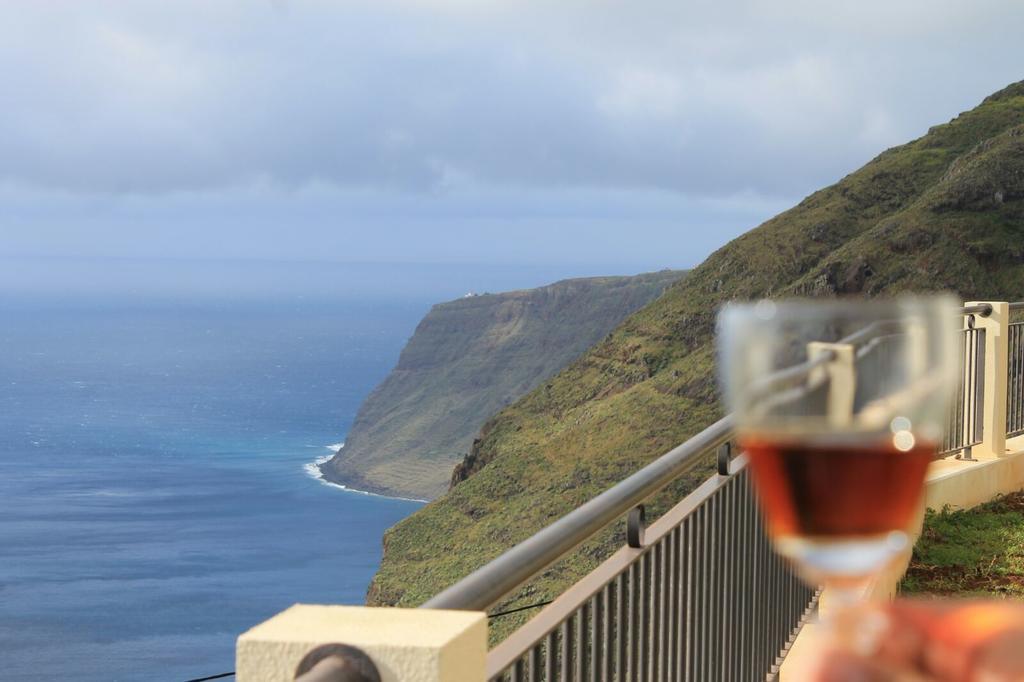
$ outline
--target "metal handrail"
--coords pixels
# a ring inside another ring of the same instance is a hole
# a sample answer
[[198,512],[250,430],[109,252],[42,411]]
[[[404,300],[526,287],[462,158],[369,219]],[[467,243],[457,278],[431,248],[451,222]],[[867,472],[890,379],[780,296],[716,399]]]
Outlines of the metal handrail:
[[1008,305],[1010,311],[1020,310],[1024,310],[1024,301],[1019,302],[1010,302]]
[[[993,309],[991,305],[986,303],[969,306],[964,306],[960,309],[962,314],[966,315],[969,314],[977,314],[983,317],[987,317],[991,315]],[[1024,306],[1024,302],[1019,304],[1015,303],[1011,303],[1011,309],[1014,309],[1013,306]]]
[[466,610],[485,610],[550,565],[577,547],[606,526],[695,466],[701,455],[727,441],[732,435],[733,421],[731,415],[727,415],[685,442],[511,549],[423,604],[422,608]]

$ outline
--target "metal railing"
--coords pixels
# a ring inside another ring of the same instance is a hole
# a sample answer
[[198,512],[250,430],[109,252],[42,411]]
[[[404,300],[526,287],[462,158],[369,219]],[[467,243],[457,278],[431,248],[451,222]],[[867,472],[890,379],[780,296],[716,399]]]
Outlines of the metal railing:
[[[504,682],[575,682],[585,680],[640,680],[771,679],[790,641],[816,605],[816,591],[804,585],[772,551],[749,487],[745,457],[719,459],[719,470],[647,529],[642,528],[642,503],[699,464],[705,454],[726,444],[733,436],[731,415],[725,417],[631,476],[576,509],[426,602],[424,608],[487,610],[613,522],[628,514],[627,543],[488,653],[487,678]],[[984,330],[963,330],[963,379],[943,445],[949,452],[968,450],[980,440]],[[827,354],[773,375],[751,390],[765,390],[785,401],[814,400],[823,386],[808,382],[815,368],[834,359]],[[892,327],[882,320],[839,341],[856,347],[857,362],[874,362],[881,373],[896,357],[886,349]],[[990,316],[993,306],[984,304],[962,308],[963,315]],[[1023,356],[1016,385],[1024,372]],[[1016,346],[1024,354],[1024,338]]]
[[965,459],[971,459],[971,448],[981,442],[985,367],[985,330],[970,327],[960,332],[959,356],[961,360],[960,377],[948,417],[946,430],[939,448],[938,456],[943,457],[954,454]]
[[640,543],[622,548],[488,654],[487,679],[505,682],[579,682],[585,680],[754,680],[777,671],[781,655],[815,605],[815,590],[805,585],[772,550],[749,486],[745,460],[741,456],[722,474],[713,476],[647,529]]
[[1008,324],[1007,424],[1006,428],[1008,437],[1016,436],[1024,434],[1024,322]]

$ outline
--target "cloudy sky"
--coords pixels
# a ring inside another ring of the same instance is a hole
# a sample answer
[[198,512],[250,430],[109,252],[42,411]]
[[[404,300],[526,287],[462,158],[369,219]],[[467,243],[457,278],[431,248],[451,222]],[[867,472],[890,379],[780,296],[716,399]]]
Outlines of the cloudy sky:
[[861,0],[855,3],[796,0],[611,2],[598,0],[377,0],[357,2],[191,0],[103,2],[11,0],[0,5],[0,87],[0,258],[135,257],[525,264],[623,271],[693,265],[721,244],[859,166],[885,148],[912,138],[978,103],[987,94],[1024,77],[1024,4],[1016,0]]

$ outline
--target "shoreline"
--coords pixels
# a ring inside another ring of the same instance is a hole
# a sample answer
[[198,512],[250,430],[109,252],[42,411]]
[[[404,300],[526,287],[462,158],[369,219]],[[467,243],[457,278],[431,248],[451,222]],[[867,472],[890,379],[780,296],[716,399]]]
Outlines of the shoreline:
[[344,442],[330,446],[325,446],[333,452],[318,458],[314,461],[303,465],[303,469],[306,474],[323,485],[338,489],[345,492],[396,500],[426,504],[429,500],[392,495],[354,488],[328,479],[324,474],[322,466],[331,459],[344,447]]

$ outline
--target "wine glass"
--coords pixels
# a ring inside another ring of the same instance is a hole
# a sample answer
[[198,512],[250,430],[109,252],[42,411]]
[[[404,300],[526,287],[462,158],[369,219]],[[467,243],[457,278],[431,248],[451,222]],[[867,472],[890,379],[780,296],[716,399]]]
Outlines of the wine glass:
[[946,295],[875,300],[789,300],[727,305],[719,315],[719,366],[726,400],[734,416],[738,446],[747,453],[751,476],[774,546],[810,584],[829,586],[831,597],[841,605],[856,601],[865,584],[895,561],[908,547],[910,526],[917,517],[926,473],[941,441],[951,399],[961,371],[956,360],[956,302]]

